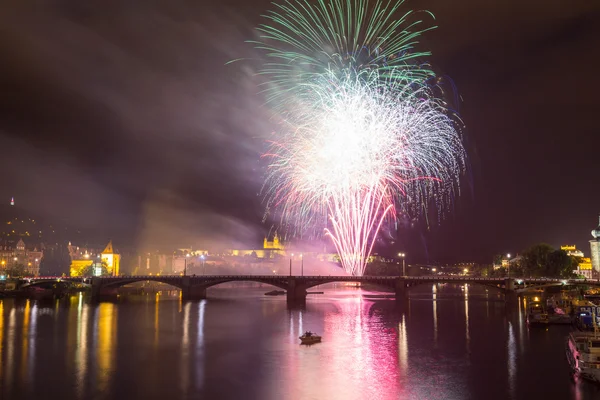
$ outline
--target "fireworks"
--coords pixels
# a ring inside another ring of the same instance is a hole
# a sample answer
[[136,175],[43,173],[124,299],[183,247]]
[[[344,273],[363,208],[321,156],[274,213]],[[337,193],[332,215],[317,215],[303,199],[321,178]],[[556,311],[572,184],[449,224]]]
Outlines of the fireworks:
[[264,72],[269,78],[269,93],[284,121],[267,155],[270,163],[266,186],[268,190],[268,208],[280,208],[283,219],[301,231],[315,225],[322,226],[335,245],[345,271],[362,276],[379,228],[386,218],[395,218],[399,207],[405,209],[412,205],[420,207],[432,198],[440,208],[452,196],[464,164],[464,152],[454,124],[441,102],[435,98],[427,83],[433,74],[424,64],[410,63],[426,53],[410,53],[419,32],[410,32],[418,23],[405,25],[408,13],[399,19],[392,19],[399,3],[368,2],[361,0],[321,0],[314,6],[302,1],[278,6],[281,12],[268,14],[274,25],[262,25],[263,39],[262,46],[275,61],[266,66]]

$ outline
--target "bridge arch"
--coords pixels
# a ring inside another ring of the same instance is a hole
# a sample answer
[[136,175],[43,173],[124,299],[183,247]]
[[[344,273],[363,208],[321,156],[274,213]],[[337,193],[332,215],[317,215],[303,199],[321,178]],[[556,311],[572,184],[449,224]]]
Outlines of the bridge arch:
[[437,284],[441,283],[459,285],[467,284],[472,285],[476,285],[481,287],[490,288],[496,290],[501,293],[505,294],[507,291],[505,287],[505,283],[501,281],[493,282],[487,282],[474,279],[459,279],[447,281],[442,281],[434,279],[416,279],[412,278],[407,283],[407,289],[413,288],[419,286]]
[[175,279],[172,277],[166,276],[162,277],[158,276],[148,276],[140,277],[136,276],[131,278],[125,277],[121,279],[115,280],[113,279],[109,280],[105,280],[101,278],[100,284],[101,288],[106,289],[115,289],[132,283],[145,282],[149,281],[153,282],[162,283],[173,287],[177,289],[183,289],[184,286],[182,281]]
[[395,288],[395,284],[396,280],[384,279],[379,279],[375,278],[372,280],[366,281],[360,277],[352,277],[332,277],[329,279],[321,277],[317,280],[311,280],[317,277],[306,277],[307,281],[303,284],[300,284],[306,289],[310,289],[322,285],[334,283],[361,283],[370,285],[378,288],[385,289],[384,291],[389,291],[393,292]]
[[214,287],[223,284],[227,283],[240,282],[251,282],[264,284],[288,291],[289,285],[286,279],[280,282],[276,281],[272,281],[258,278],[259,279],[237,279],[233,278],[231,279],[218,279],[211,281],[206,281],[208,282],[198,284],[198,286],[202,286],[206,289]]

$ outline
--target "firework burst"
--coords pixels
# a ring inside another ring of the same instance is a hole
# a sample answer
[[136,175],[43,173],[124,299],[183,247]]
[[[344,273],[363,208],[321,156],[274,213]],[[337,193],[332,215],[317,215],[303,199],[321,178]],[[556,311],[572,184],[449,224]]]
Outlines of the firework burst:
[[264,25],[260,28],[264,35],[261,46],[276,61],[266,65],[264,72],[269,78],[269,98],[277,101],[277,109],[282,117],[282,126],[265,157],[269,158],[269,170],[266,182],[268,209],[281,209],[283,220],[300,231],[320,225],[335,244],[343,266],[348,273],[362,276],[379,228],[386,218],[396,218],[398,207],[405,208],[410,204],[422,205],[433,199],[440,210],[453,195],[464,164],[464,152],[454,123],[441,101],[437,100],[427,84],[433,73],[422,64],[410,63],[426,53],[409,53],[420,31],[410,32],[417,22],[404,27],[408,13],[399,19],[392,19],[399,3],[328,0],[319,0],[315,6],[303,1],[278,6],[280,11],[268,15],[274,25]]

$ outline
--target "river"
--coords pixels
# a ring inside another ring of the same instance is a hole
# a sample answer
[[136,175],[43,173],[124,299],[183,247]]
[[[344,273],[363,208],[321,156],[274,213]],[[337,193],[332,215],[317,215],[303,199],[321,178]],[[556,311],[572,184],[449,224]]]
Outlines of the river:
[[[402,304],[365,289],[338,284],[325,286],[321,295],[310,295],[304,309],[288,309],[284,297],[263,296],[270,288],[213,288],[208,291],[209,299],[197,302],[182,302],[177,295],[123,296],[113,302],[91,303],[82,295],[49,302],[8,299],[0,300],[0,399],[261,399],[424,399],[600,399],[600,387],[571,379],[564,355],[564,340],[569,327],[551,326],[546,329],[529,329],[526,323],[522,306],[507,307],[498,293],[475,286],[465,288],[449,285],[419,287],[412,290],[410,299]],[[307,329],[323,335],[323,343],[308,347],[299,345],[298,336]]]

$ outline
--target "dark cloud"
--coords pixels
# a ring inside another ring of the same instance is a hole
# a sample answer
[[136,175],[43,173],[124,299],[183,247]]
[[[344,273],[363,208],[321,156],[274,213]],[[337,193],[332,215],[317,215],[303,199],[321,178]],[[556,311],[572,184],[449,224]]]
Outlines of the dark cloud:
[[[0,15],[0,91],[0,143],[3,153],[1,164],[5,177],[0,192],[7,200],[13,195],[32,212],[92,230],[100,237],[112,237],[132,245],[153,246],[160,242],[199,245],[204,239],[253,241],[271,227],[261,225],[262,207],[258,195],[262,181],[259,156],[272,124],[259,91],[252,60],[225,65],[232,59],[257,57],[247,43],[269,1],[115,1],[7,1]],[[453,79],[463,100],[460,109],[465,124],[472,171],[452,212],[441,225],[405,227],[399,235],[404,248],[420,260],[487,260],[494,252],[517,251],[541,239],[554,244],[573,241],[584,248],[600,208],[596,161],[599,143],[594,100],[600,88],[594,74],[598,64],[600,3],[588,1],[474,1],[411,0],[407,6],[433,10],[439,28],[423,37],[422,46],[432,49],[434,65]]]

